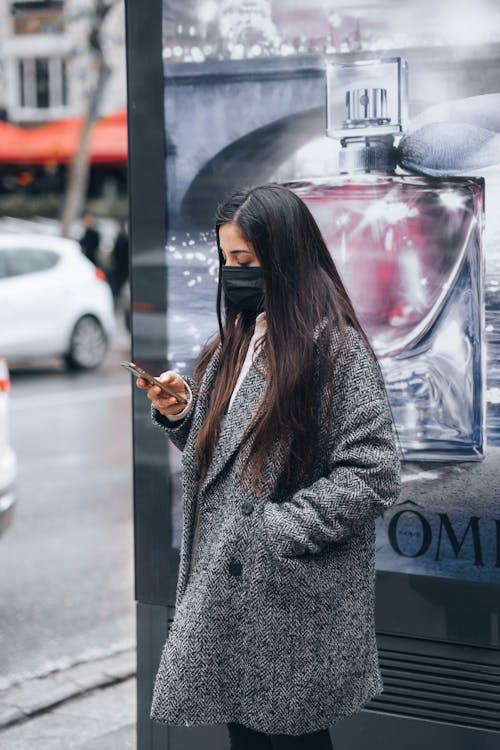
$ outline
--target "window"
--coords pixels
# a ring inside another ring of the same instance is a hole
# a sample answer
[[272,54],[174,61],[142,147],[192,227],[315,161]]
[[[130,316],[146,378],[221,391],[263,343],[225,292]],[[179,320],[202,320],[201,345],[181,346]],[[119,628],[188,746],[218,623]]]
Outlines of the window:
[[21,107],[42,109],[52,107],[63,106],[67,104],[67,92],[66,67],[64,59],[58,58],[36,57],[18,60],[19,72],[19,102]]
[[59,260],[59,255],[55,252],[49,250],[31,249],[26,249],[20,248],[18,249],[0,250],[0,278],[10,277],[41,272],[49,269],[56,265]]
[[14,26],[14,33],[18,35],[47,33],[61,33],[64,29],[63,8],[63,4],[62,0],[25,0],[21,2],[14,2],[11,7],[11,14],[13,18]]

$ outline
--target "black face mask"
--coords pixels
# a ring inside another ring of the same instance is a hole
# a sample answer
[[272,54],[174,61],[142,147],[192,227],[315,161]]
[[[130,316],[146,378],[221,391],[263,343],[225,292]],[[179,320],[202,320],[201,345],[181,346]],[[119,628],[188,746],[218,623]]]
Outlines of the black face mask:
[[242,310],[256,315],[264,310],[264,297],[262,285],[262,269],[259,267],[250,267],[222,266],[222,284],[225,296],[236,306]]

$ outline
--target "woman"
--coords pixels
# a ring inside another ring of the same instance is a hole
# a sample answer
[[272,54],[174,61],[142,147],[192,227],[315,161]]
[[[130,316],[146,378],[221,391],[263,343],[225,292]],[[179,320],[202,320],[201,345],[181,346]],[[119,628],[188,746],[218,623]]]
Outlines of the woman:
[[137,385],[148,390],[153,420],[183,452],[183,532],[175,614],[156,677],[150,718],[170,724],[227,724],[233,748],[331,748],[327,727],[361,709],[368,700],[382,691],[374,628],[375,518],[397,499],[400,487],[400,462],[381,372],[317,225],[305,204],[291,191],[279,185],[265,185],[233,196],[217,211],[216,230],[220,264],[217,306],[220,334],[201,354],[192,377],[183,378],[169,370],[160,378],[190,401],[180,412],[177,401],[139,378]]

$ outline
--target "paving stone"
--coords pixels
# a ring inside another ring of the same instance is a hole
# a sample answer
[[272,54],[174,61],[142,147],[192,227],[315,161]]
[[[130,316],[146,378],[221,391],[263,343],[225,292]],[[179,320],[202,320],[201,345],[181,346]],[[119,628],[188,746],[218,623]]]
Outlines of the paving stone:
[[89,694],[67,702],[56,709],[58,715],[75,717],[84,716],[89,719],[95,719],[99,721],[108,721],[108,730],[134,723],[136,719],[136,681],[132,679],[107,688],[97,689]]
[[100,663],[90,662],[77,665],[71,667],[71,678],[78,687],[79,691],[82,692],[91,689],[109,681],[109,677],[100,669]]
[[119,679],[124,679],[133,675],[135,675],[137,667],[136,650],[133,649],[100,661],[99,667],[104,674]]
[[22,718],[26,715],[16,706],[10,705],[6,703],[0,702],[0,727]]
[[101,722],[91,719],[62,716],[55,711],[37,717],[21,724],[3,730],[0,734],[0,746],[6,750],[68,750],[80,747],[86,742],[97,739],[109,732],[109,725],[105,722]]
[[46,713],[34,717],[0,732],[0,748],[7,750],[76,750],[132,750],[135,746],[136,727],[135,722],[135,700],[136,682],[134,678],[125,682],[98,690],[90,694],[76,698]]
[[78,747],[78,750],[136,750],[137,744],[137,734],[136,725],[133,724],[87,742]]
[[54,673],[42,678],[36,678],[11,687],[0,694],[0,702],[17,707],[25,714],[33,713],[53,704],[66,699],[76,693],[80,687],[72,680],[68,671]]
[[107,684],[113,680],[126,680],[136,674],[136,652],[135,648],[104,658],[73,666],[63,671],[50,673],[46,676],[29,680],[0,692],[0,711],[0,727],[11,722],[16,716],[11,712],[17,710],[21,716],[41,711],[55,704],[73,698],[81,693]]
[[136,673],[136,650],[132,649],[109,657],[83,664],[77,665],[71,668],[71,679],[73,680],[84,689],[92,688],[108,683],[110,678],[119,679],[126,679],[132,676]]

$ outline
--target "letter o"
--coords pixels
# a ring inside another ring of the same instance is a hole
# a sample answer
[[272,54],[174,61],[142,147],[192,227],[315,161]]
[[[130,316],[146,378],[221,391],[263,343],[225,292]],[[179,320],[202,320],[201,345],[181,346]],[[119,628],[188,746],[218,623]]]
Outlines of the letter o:
[[[415,510],[404,509],[395,514],[391,519],[389,523],[388,530],[389,541],[393,549],[401,556],[412,558],[418,557],[426,553],[430,546],[432,539],[432,530],[430,524],[424,516]],[[419,550],[412,554],[406,553],[400,549],[397,537],[397,525],[401,516],[406,513],[410,513],[418,517],[422,526],[422,542]]]

